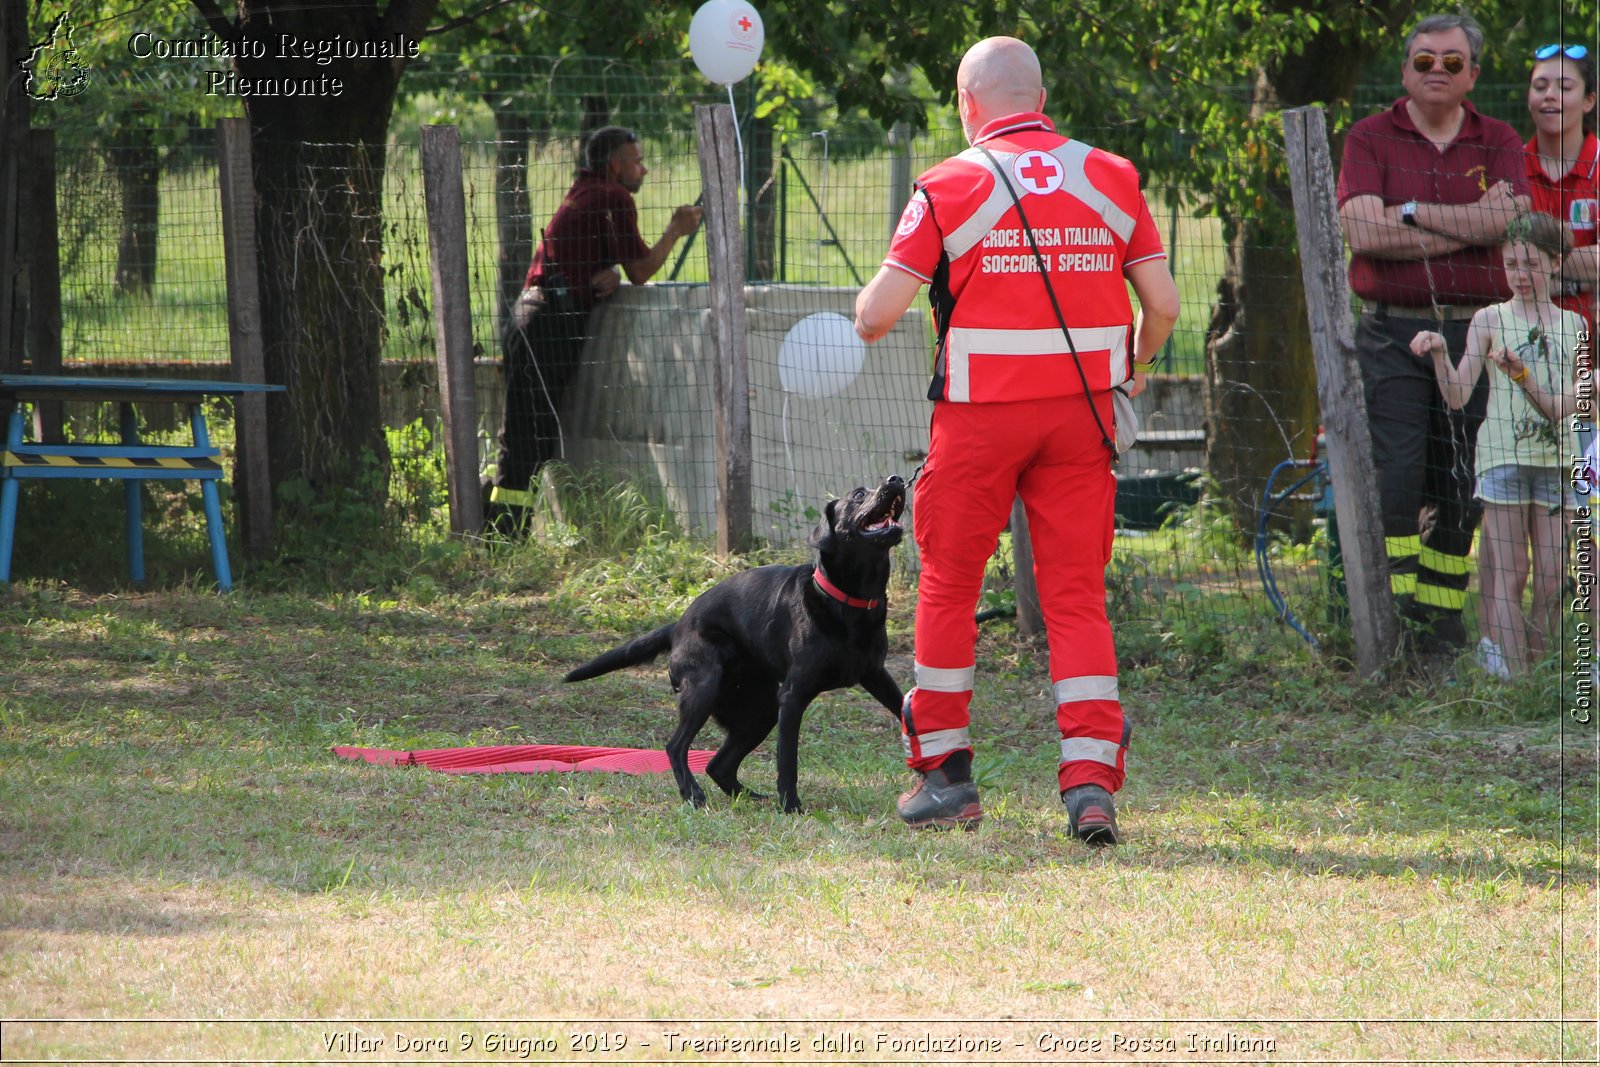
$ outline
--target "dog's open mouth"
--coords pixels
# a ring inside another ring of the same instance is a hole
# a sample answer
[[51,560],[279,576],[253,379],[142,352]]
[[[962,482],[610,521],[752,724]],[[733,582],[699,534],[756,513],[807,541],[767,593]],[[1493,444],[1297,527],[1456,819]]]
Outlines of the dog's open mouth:
[[903,529],[899,522],[904,506],[904,493],[891,491],[887,492],[880,490],[877,496],[883,499],[874,499],[868,513],[862,517],[859,527],[865,534],[882,534]]

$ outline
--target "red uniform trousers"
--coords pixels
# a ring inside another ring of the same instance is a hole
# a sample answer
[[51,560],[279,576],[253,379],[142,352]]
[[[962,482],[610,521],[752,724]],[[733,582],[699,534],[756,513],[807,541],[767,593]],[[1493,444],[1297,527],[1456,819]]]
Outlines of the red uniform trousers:
[[[904,728],[909,766],[922,772],[937,766],[952,752],[972,749],[967,734],[975,664],[976,611],[985,571],[1019,493],[1025,505],[1034,555],[1036,581],[1050,649],[1050,669],[1062,742],[1060,788],[1094,783],[1114,792],[1123,785],[1126,738],[1117,687],[1115,649],[1105,606],[1105,570],[1111,556],[1115,489],[1109,453],[1082,394],[1038,400],[986,403],[935,402],[929,456],[915,485],[914,528],[922,564],[915,624],[916,685],[908,699]],[[1113,426],[1109,393],[1094,398],[1106,428]]]

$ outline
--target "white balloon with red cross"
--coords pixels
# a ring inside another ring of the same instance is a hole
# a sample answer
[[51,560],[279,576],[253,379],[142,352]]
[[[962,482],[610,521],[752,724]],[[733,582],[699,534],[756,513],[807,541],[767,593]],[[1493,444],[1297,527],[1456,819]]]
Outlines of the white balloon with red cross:
[[759,59],[764,43],[764,29],[759,13],[745,0],[709,0],[694,13],[689,30],[690,51],[695,63],[702,74],[716,84],[730,86],[748,76]]

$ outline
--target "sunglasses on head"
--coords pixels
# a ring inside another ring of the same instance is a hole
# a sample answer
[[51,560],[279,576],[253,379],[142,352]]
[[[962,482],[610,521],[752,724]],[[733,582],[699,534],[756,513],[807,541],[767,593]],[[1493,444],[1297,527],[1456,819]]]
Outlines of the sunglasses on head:
[[1455,53],[1451,53],[1440,56],[1427,52],[1420,52],[1412,57],[1411,62],[1413,69],[1419,73],[1426,73],[1432,70],[1437,63],[1446,73],[1453,76],[1459,73],[1465,68],[1466,62],[1464,57]]
[[1547,60],[1559,54],[1573,60],[1581,60],[1589,55],[1589,49],[1583,45],[1575,45],[1567,46],[1557,43],[1552,43],[1537,48],[1534,53],[1535,59],[1539,61]]

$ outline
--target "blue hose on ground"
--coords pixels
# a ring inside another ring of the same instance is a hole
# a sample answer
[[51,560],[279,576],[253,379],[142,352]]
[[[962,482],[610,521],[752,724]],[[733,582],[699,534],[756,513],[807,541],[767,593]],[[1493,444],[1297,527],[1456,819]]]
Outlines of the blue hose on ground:
[[[1262,494],[1254,543],[1258,574],[1262,582],[1265,593],[1279,619],[1291,627],[1314,648],[1318,646],[1317,638],[1304,628],[1289,609],[1285,600],[1277,588],[1268,557],[1268,525],[1275,509],[1308,482],[1326,473],[1326,466],[1319,461],[1288,459],[1277,464],[1269,475]],[[1286,468],[1308,466],[1311,470],[1274,497],[1271,489],[1280,472]]]

